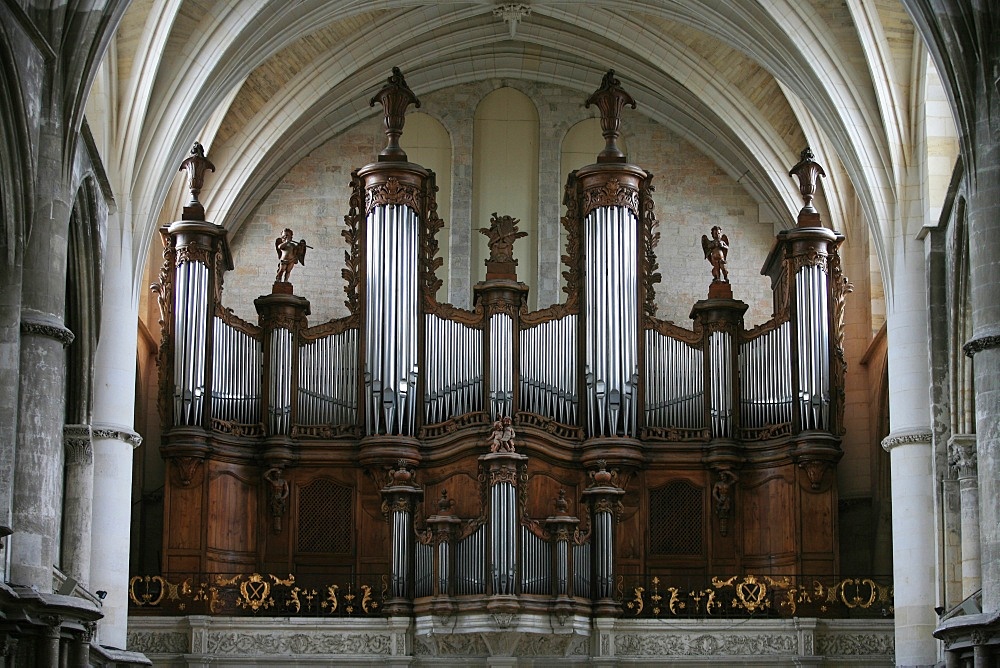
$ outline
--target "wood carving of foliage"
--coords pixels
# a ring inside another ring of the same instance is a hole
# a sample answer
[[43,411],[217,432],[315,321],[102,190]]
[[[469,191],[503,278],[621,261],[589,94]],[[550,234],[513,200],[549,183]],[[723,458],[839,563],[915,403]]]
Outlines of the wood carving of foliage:
[[443,258],[437,256],[439,251],[439,243],[437,239],[437,234],[443,227],[444,223],[438,214],[436,177],[433,171],[429,171],[426,188],[426,213],[425,228],[421,243],[421,281],[425,295],[431,299],[436,301],[436,294],[444,282],[437,276],[437,271],[443,264]]
[[348,243],[349,250],[345,251],[345,267],[342,271],[342,277],[346,282],[344,289],[347,296],[345,304],[352,315],[360,315],[359,288],[361,275],[360,240],[361,221],[364,215],[363,205],[364,201],[363,183],[355,169],[351,176],[351,187],[352,193],[349,200],[349,212],[344,218],[347,228],[340,233]]
[[659,225],[654,212],[654,205],[652,195],[654,188],[651,183],[653,175],[647,172],[641,184],[641,205],[642,215],[643,255],[640,260],[643,280],[644,302],[643,307],[645,317],[655,317],[656,311],[654,285],[662,281],[661,273],[657,272],[658,264],[655,249],[661,235],[655,228]]
[[567,213],[561,218],[561,222],[567,233],[567,244],[566,253],[560,257],[567,269],[561,274],[566,281],[566,285],[563,289],[567,296],[566,305],[573,308],[572,312],[576,312],[576,306],[579,302],[582,279],[582,261],[580,245],[580,218],[577,197],[577,172],[573,170],[568,177],[564,192],[564,204]]

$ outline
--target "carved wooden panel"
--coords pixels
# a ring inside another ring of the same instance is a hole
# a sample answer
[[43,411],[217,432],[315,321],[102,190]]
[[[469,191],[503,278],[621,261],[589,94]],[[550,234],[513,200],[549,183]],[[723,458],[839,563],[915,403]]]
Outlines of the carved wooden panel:
[[166,511],[165,532],[165,544],[168,550],[173,549],[200,549],[201,545],[200,541],[202,521],[202,503],[203,489],[200,484],[185,487],[177,486],[171,486],[165,504]]
[[257,481],[256,467],[242,467],[223,463],[209,462],[208,506],[205,520],[207,524],[207,548],[223,552],[248,552],[256,550]]
[[794,573],[796,568],[797,524],[796,519],[797,509],[794,476],[787,466],[778,471],[745,472],[741,477],[741,489],[743,561],[743,568],[772,573],[777,575]]

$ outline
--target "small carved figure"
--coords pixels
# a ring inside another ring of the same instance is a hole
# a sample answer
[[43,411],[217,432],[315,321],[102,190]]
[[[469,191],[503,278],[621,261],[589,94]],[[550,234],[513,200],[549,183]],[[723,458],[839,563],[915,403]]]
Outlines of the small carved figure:
[[514,441],[516,435],[512,425],[512,421],[510,417],[505,416],[495,421],[492,430],[490,438],[490,452],[515,452]]
[[283,479],[281,468],[274,467],[265,472],[264,478],[271,484],[270,497],[270,504],[273,522],[273,529],[274,533],[280,533],[282,529],[282,517],[286,510],[287,506],[287,499],[289,495],[289,487],[287,481]]
[[288,282],[290,274],[296,264],[304,264],[306,249],[312,247],[307,245],[304,239],[297,241],[293,240],[293,231],[286,227],[281,236],[275,239],[275,248],[279,259],[275,282]]
[[519,220],[510,216],[498,216],[495,211],[492,215],[489,228],[480,228],[479,232],[490,238],[488,244],[490,252],[489,262],[496,263],[510,263],[515,262],[513,255],[513,243],[518,239],[528,236],[527,232],[519,231],[518,226]]
[[716,514],[720,521],[720,531],[721,535],[726,536],[728,532],[728,520],[732,506],[732,498],[731,489],[733,484],[738,481],[738,475],[727,469],[723,469],[718,472],[719,480],[713,485],[712,492],[712,496],[715,501],[715,508]]
[[702,236],[702,245],[705,257],[712,264],[712,270],[713,282],[728,282],[728,271],[726,267],[729,247],[729,240],[727,235],[721,233],[721,227],[714,225],[711,229],[711,239],[705,235]]

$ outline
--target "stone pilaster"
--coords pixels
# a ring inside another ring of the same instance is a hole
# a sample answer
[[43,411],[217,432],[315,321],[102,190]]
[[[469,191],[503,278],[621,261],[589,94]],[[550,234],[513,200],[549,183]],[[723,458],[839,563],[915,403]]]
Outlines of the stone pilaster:
[[961,558],[962,598],[968,597],[982,586],[981,578],[979,506],[980,502],[976,444],[976,435],[953,435],[949,443],[949,464],[955,472],[959,482],[961,507]]
[[88,586],[90,577],[91,557],[92,501],[94,483],[92,434],[90,425],[65,425],[64,430],[65,462],[64,504],[63,502],[61,568],[66,575],[76,580],[85,590]]

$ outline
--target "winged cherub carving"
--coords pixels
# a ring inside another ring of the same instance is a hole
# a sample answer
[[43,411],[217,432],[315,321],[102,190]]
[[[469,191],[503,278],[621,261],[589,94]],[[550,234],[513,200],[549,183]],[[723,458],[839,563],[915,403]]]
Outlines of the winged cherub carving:
[[306,249],[311,247],[306,244],[304,239],[299,241],[293,240],[293,231],[286,227],[281,236],[275,239],[275,248],[279,259],[275,282],[288,282],[290,274],[296,264],[304,264]]
[[705,235],[702,236],[702,246],[705,258],[712,264],[712,270],[713,282],[728,282],[728,271],[726,267],[729,247],[729,240],[727,235],[721,233],[721,227],[714,225],[711,229],[711,238]]

